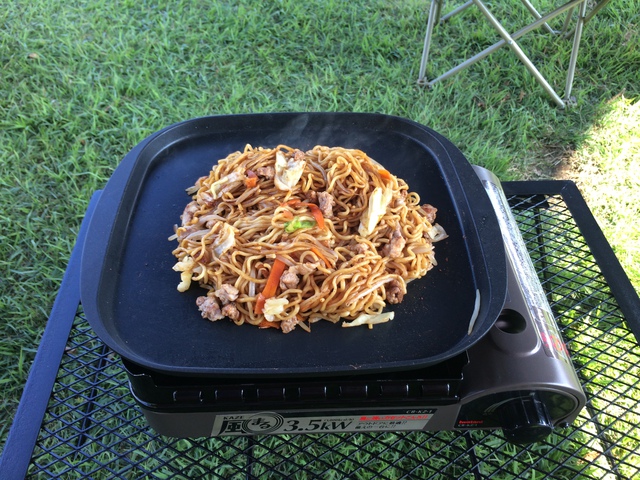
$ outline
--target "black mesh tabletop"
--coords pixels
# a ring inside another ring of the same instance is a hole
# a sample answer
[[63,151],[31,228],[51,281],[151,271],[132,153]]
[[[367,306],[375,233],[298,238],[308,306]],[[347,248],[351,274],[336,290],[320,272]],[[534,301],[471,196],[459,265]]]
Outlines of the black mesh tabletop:
[[292,435],[177,439],[160,436],[149,427],[131,395],[120,360],[96,338],[85,319],[79,299],[79,257],[86,225],[82,228],[34,363],[0,462],[0,479],[37,478],[136,478],[315,479],[483,478],[518,479],[551,478],[623,479],[640,478],[640,350],[637,339],[640,321],[640,301],[574,184],[570,182],[553,181],[547,182],[504,182],[504,188],[558,322],[587,397],[587,405],[572,426],[557,430],[545,440],[525,447],[507,443],[500,431],[465,431]]

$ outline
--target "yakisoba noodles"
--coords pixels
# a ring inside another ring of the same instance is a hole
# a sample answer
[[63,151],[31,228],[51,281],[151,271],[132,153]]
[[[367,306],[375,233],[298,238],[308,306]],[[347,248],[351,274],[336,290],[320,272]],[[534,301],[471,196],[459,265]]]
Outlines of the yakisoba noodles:
[[247,145],[243,152],[232,153],[214,165],[209,175],[198,179],[186,192],[193,196],[181,216],[181,224],[170,239],[179,243],[173,252],[178,261],[173,268],[181,274],[178,291],[186,291],[194,281],[209,291],[195,301],[202,316],[213,321],[227,317],[239,325],[246,323],[263,328],[276,327],[287,333],[298,325],[307,330],[318,320],[343,321],[342,326],[371,325],[393,319],[393,312],[383,312],[384,306],[401,302],[408,282],[423,276],[436,264],[433,243],[446,237],[444,230],[435,223],[436,207],[421,205],[418,194],[409,191],[408,185],[361,151],[336,147],[317,146],[305,152],[283,145],[270,149]]

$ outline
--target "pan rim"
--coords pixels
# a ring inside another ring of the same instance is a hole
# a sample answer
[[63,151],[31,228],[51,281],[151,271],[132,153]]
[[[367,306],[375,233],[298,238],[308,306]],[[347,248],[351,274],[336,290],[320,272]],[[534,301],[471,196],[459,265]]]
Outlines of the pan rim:
[[[292,112],[277,113],[205,116],[175,123],[145,138],[128,153],[116,170],[103,192],[96,212],[102,214],[111,208],[110,217],[114,218],[121,213],[122,199],[117,196],[126,190],[130,173],[136,165],[137,160],[154,141],[162,141],[163,135],[171,137],[172,132],[195,122],[206,122],[210,120],[229,122],[241,125],[251,119],[260,118],[265,121],[280,123],[303,116],[327,121],[336,119],[351,120],[370,125],[378,125],[391,122],[405,127],[409,130],[427,135],[440,145],[447,152],[452,151],[466,161],[469,170],[473,173],[471,166],[458,149],[447,139],[428,127],[400,117],[372,113],[328,112],[300,113]],[[327,374],[327,367],[309,365],[302,367],[277,368],[237,367],[232,368],[218,367],[188,367],[168,364],[160,365],[141,356],[115,337],[102,323],[99,309],[95,302],[97,286],[89,272],[98,270],[104,272],[104,259],[96,258],[96,248],[85,247],[81,272],[81,294],[89,323],[105,344],[126,359],[143,367],[173,375],[237,377],[259,376],[276,377],[306,374],[314,376]],[[478,335],[470,342],[465,343],[464,348],[433,357],[430,361],[415,361],[405,360],[363,365],[345,365],[341,368],[333,366],[330,374],[341,375],[368,373],[378,370],[390,371],[422,368],[446,360],[468,349],[484,335]],[[506,255],[502,252],[490,252],[492,265],[483,267],[494,273],[494,278],[490,279],[492,288],[490,301],[493,306],[490,311],[495,313],[494,323],[497,318],[506,298]],[[89,228],[90,235],[112,235],[102,221],[92,219]],[[484,228],[490,230],[492,219],[486,218]],[[500,238],[498,224],[494,214],[493,222]],[[493,323],[489,325],[485,324],[482,329],[485,334]],[[408,133],[409,138],[416,137]],[[467,205],[471,212],[472,207]]]

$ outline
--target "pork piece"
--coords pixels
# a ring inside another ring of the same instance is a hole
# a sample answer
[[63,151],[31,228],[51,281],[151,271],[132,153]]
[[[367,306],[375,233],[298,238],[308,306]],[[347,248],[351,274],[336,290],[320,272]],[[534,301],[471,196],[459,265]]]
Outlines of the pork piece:
[[235,301],[238,298],[239,292],[233,285],[229,284],[223,283],[219,289],[215,290],[214,294],[220,301],[223,306]]
[[187,194],[192,195],[196,193],[202,186],[204,181],[209,178],[207,177],[209,176],[201,176],[195,183],[195,185],[186,189]]
[[200,230],[200,225],[196,224],[194,225],[183,226],[181,230],[177,235],[178,241],[181,241],[187,237],[191,234],[199,230]]
[[219,305],[215,298],[207,296],[201,296],[196,299],[196,303],[201,313],[202,317],[207,319],[211,321],[215,321],[224,318]]
[[333,218],[333,207],[336,203],[335,199],[331,193],[325,192],[320,192],[317,194],[319,207],[322,213],[325,218]]
[[406,241],[403,236],[399,225],[397,225],[392,235],[388,244],[383,247],[382,251],[382,255],[391,258],[397,258],[401,256],[405,245]]
[[427,221],[431,224],[433,225],[435,222],[436,218],[437,208],[436,208],[429,204],[425,204],[420,207],[425,211]]
[[195,183],[195,186],[199,188],[203,186],[204,181],[208,179],[208,176],[204,175],[206,176],[203,176],[199,177]]
[[318,204],[318,196],[317,192],[313,190],[310,190],[305,193],[305,201],[308,203]]
[[299,284],[299,279],[295,267],[288,267],[290,268],[281,275],[279,286],[283,290],[294,288]]
[[332,235],[330,238],[323,240],[320,241],[321,244],[330,249],[332,249],[334,246],[336,241],[334,237]]
[[256,264],[256,278],[263,279],[268,277],[269,271],[265,266],[264,263],[258,262]]
[[402,302],[404,294],[404,290],[403,287],[399,281],[394,279],[388,285],[386,289],[386,301],[390,304],[397,304]]
[[318,263],[307,262],[303,264],[299,264],[289,267],[282,275],[280,279],[280,288],[284,290],[297,287],[299,283],[299,279],[298,275],[305,275],[316,271],[318,267]]
[[280,327],[283,333],[288,333],[294,330],[297,325],[300,321],[296,318],[290,318],[292,319],[287,319],[280,322]]
[[351,251],[352,251],[356,254],[363,254],[367,251],[369,250],[369,245],[365,243],[354,243],[356,244],[349,245],[347,248]]
[[293,155],[293,159],[296,161],[301,161],[305,159],[305,152],[302,151],[298,149],[295,149]]
[[221,313],[224,316],[229,318],[233,320],[237,320],[240,316],[240,313],[235,304],[236,303],[228,303],[222,308]]
[[204,224],[205,227],[210,230],[216,225],[219,220],[215,219],[209,219],[211,220],[207,220]]
[[193,218],[193,215],[201,208],[195,200],[187,204],[183,212],[180,217],[181,219],[181,226],[185,226],[190,223]]
[[406,204],[407,191],[405,190],[400,190],[398,195],[394,197],[394,205],[393,203],[394,208],[396,208],[402,206]]
[[200,202],[205,206],[209,208],[213,207],[217,201],[211,193],[207,191],[203,191],[199,196]]
[[306,263],[293,266],[289,268],[289,270],[299,275],[305,275],[316,271],[318,267],[318,263],[305,262]]
[[212,261],[212,257],[210,251],[205,248],[200,248],[196,254],[194,254],[193,258],[199,263],[203,264],[207,264]]
[[258,177],[261,177],[267,180],[272,179],[275,175],[275,168],[270,166],[265,166],[267,167],[261,167],[257,168],[255,172]]

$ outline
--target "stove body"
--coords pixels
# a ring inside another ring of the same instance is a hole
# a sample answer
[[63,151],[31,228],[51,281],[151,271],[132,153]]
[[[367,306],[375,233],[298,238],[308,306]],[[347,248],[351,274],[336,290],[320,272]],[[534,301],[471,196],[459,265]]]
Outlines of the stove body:
[[514,443],[527,443],[543,439],[556,427],[569,425],[587,402],[548,303],[498,181],[490,172],[474,166],[492,201],[500,222],[508,258],[508,296],[500,316],[488,334],[466,352],[439,364],[419,369],[360,375],[342,375],[333,377],[235,378],[201,378],[172,376],[145,369],[122,359],[129,378],[131,391],[150,425],[158,433],[174,437],[196,437],[229,435],[291,434],[421,430],[502,429],[507,439]]

